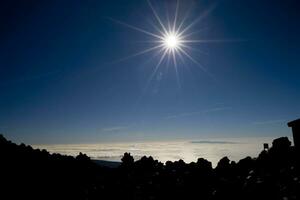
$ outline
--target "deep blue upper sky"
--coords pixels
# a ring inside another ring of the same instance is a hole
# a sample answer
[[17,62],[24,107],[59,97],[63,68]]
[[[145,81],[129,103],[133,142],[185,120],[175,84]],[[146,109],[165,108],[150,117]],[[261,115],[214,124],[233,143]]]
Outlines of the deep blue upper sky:
[[[151,53],[120,61],[124,58],[148,47],[149,43],[142,42],[151,39],[146,35],[110,20],[112,18],[151,31],[156,31],[150,23],[157,23],[146,1],[137,0],[93,1],[60,0],[46,1],[10,1],[0,2],[1,23],[0,42],[0,132],[10,139],[18,142],[37,143],[76,143],[139,140],[164,140],[221,137],[247,137],[292,135],[285,122],[300,117],[300,64],[299,57],[300,13],[298,0],[260,0],[180,1],[180,7],[183,11],[191,7],[188,23],[213,5],[217,6],[207,16],[193,27],[192,31],[203,30],[192,35],[197,39],[217,39],[230,41],[194,45],[190,54],[206,68],[215,78],[214,80],[189,60],[178,65],[178,70],[181,87],[178,86],[175,71],[171,66],[168,70],[165,62],[145,91],[147,81],[159,59]],[[151,1],[164,21],[167,11],[172,12],[175,1],[153,1]]]

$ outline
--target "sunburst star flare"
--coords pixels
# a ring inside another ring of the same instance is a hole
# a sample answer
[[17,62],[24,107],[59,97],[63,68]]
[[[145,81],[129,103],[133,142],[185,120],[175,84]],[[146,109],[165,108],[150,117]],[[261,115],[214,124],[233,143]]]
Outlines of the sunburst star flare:
[[180,0],[176,1],[176,6],[172,21],[168,16],[166,20],[161,18],[158,13],[155,9],[150,0],[147,0],[148,4],[155,18],[156,24],[152,24],[155,30],[151,31],[138,27],[113,19],[111,20],[122,25],[146,35],[153,38],[150,42],[148,41],[152,46],[139,52],[127,57],[126,59],[156,51],[160,54],[160,59],[159,57],[158,62],[155,66],[153,71],[147,84],[150,82],[166,59],[171,62],[166,63],[173,65],[176,74],[179,88],[180,84],[178,70],[178,64],[179,60],[184,63],[184,59],[188,59],[190,61],[204,72],[208,74],[210,77],[214,78],[210,72],[197,60],[193,58],[189,51],[193,49],[191,45],[209,42],[211,42],[215,40],[193,39],[189,38],[199,31],[192,32],[191,30],[194,25],[202,20],[213,9],[210,9],[188,24],[187,19],[188,13],[181,19],[178,17]]

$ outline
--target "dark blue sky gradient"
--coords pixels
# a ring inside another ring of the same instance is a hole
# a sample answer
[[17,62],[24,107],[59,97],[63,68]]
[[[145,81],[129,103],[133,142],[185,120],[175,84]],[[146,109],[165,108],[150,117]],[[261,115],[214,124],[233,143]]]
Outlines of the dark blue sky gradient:
[[[137,0],[125,1],[81,1],[67,0],[37,1],[1,1],[0,6],[0,21],[1,25],[0,40],[0,132],[14,141],[32,143],[75,143],[147,140],[165,140],[220,137],[247,137],[292,135],[285,122],[300,117],[300,78],[299,46],[300,24],[299,3],[295,0],[259,0],[181,1],[181,9],[186,10],[192,6],[187,23],[215,4],[215,9],[205,18],[194,26],[191,31],[206,28],[192,36],[197,39],[236,39],[237,41],[202,44],[194,45],[190,54],[213,74],[215,80],[187,59],[185,65],[179,64],[179,75],[181,87],[178,86],[174,69],[164,63],[145,91],[147,81],[160,57],[151,53],[121,61],[118,61],[148,47],[149,43],[142,43],[152,38],[144,34],[128,28],[112,21],[111,18],[151,31],[155,31],[151,25],[155,20],[146,1]],[[164,20],[167,8],[172,12],[175,1],[153,1],[154,6]]]

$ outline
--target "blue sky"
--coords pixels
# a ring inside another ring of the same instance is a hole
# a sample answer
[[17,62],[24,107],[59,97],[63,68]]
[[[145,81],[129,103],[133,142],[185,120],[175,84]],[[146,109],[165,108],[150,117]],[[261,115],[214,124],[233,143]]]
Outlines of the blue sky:
[[[206,11],[214,7],[208,15],[192,27],[192,31],[203,30],[192,35],[197,39],[217,39],[225,41],[194,45],[190,55],[204,66],[214,78],[203,71],[194,63],[185,58],[185,63],[178,64],[179,86],[175,70],[164,62],[146,89],[147,81],[159,59],[154,52],[122,60],[124,58],[149,47],[149,36],[112,21],[113,19],[151,31],[155,31],[151,23],[157,23],[146,1],[137,0],[125,1],[66,1],[2,1],[0,7],[1,19],[0,48],[0,132],[13,141],[31,143],[82,143],[111,141],[166,140],[223,137],[247,137],[292,135],[285,123],[300,116],[299,41],[299,4],[296,0],[278,1],[256,0],[180,1],[180,11],[184,12],[190,8],[186,24],[200,16]],[[152,0],[152,4],[162,19],[166,20],[167,11],[172,14],[176,1],[158,1]]]

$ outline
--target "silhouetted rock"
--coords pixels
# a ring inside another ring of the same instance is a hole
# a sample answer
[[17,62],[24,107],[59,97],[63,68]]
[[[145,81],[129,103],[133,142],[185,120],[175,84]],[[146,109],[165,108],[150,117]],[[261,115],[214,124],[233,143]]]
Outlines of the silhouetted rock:
[[300,151],[300,119],[298,119],[293,121],[292,121],[288,123],[288,126],[292,128],[293,134],[294,144],[297,149],[299,155]]
[[279,151],[284,151],[288,150],[291,145],[291,143],[287,137],[282,137],[280,138],[274,139],[272,143],[272,149],[275,149]]
[[197,161],[197,165],[199,169],[200,170],[206,172],[210,172],[212,169],[212,163],[207,160],[203,158],[199,158]]
[[228,199],[243,199],[247,200],[258,199],[298,199],[300,182],[299,169],[296,161],[295,150],[288,139],[284,137],[273,140],[271,149],[262,151],[257,158],[246,157],[237,162],[230,161],[228,157],[222,158],[218,163],[216,169],[212,168],[212,163],[202,158],[188,164],[181,160],[173,162],[167,161],[165,165],[151,157],[144,156],[136,162],[130,153],[124,153],[120,167],[116,168],[101,167],[84,154],[80,153],[75,157],[49,153],[45,150],[34,149],[24,144],[17,145],[7,140],[0,134],[0,167],[2,185],[0,195],[1,199],[70,199],[75,200],[118,199],[132,199],[136,200],[153,199],[207,199],[211,200]]

